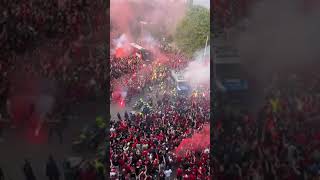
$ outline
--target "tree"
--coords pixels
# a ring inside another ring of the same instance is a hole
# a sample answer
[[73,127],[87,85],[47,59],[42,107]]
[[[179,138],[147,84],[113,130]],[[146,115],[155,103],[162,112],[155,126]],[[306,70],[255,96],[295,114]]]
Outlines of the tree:
[[188,56],[190,57],[198,50],[202,48],[204,48],[206,41],[208,35],[210,39],[210,14],[209,9],[199,6],[193,6],[187,11],[186,15],[177,26],[174,36],[174,40],[179,49]]

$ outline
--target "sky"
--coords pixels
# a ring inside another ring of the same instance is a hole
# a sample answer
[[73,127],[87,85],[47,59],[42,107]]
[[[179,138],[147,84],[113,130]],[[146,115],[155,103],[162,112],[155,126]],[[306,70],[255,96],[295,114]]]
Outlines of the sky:
[[210,8],[210,0],[193,0],[194,5],[200,5],[205,7]]

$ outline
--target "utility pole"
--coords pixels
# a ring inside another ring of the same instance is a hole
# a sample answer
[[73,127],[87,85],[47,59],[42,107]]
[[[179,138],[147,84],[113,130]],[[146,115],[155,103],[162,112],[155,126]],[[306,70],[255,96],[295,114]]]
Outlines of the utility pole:
[[147,25],[148,23],[144,21],[140,21],[141,29],[141,39],[143,37],[144,33],[144,25]]
[[203,62],[205,60],[206,52],[207,52],[207,48],[209,36],[207,36],[206,41],[205,48],[203,56]]

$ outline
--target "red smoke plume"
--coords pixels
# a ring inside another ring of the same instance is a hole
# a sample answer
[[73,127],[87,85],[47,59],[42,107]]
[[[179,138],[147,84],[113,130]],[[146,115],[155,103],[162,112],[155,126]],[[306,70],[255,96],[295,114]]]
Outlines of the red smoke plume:
[[200,132],[196,133],[190,138],[183,139],[180,144],[175,150],[175,152],[178,156],[188,150],[195,151],[201,151],[210,146],[210,125],[208,124],[203,127],[203,128]]
[[125,57],[125,53],[123,48],[117,48],[115,54],[116,58],[120,58]]
[[[111,39],[117,39],[121,34],[125,34],[130,42],[140,39],[144,38],[139,36],[144,34],[151,29],[161,30],[167,33],[173,33],[177,24],[182,18],[185,14],[186,10],[186,4],[181,1],[176,1],[164,0],[160,1],[142,0],[138,0],[134,2],[127,0],[111,0],[110,3],[111,30]],[[148,22],[142,26],[141,21]]]
[[123,107],[121,108],[125,107],[125,102],[123,98],[121,98],[120,101],[120,107]]
[[131,7],[128,1],[124,0],[117,1],[113,0],[114,1],[110,1],[110,8],[111,24],[113,25],[113,29],[117,31],[119,33],[126,33],[124,34],[129,35],[131,34],[130,30],[130,26],[134,21],[135,16],[134,15]]

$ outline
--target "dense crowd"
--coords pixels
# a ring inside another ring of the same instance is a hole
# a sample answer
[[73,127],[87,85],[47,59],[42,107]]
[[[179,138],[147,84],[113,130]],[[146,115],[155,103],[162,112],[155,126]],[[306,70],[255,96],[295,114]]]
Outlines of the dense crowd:
[[[60,170],[59,165],[53,157],[51,154],[45,164],[44,173],[48,179],[53,180],[65,179],[66,180],[105,180],[105,168],[99,159],[93,160],[95,161],[84,160],[80,158],[66,159],[62,162],[62,168],[64,169]],[[38,176],[38,171],[34,169],[32,163],[32,159],[25,159],[22,165],[22,172],[25,180],[35,180],[39,179]],[[4,171],[0,168],[0,180],[11,179],[9,174]]]
[[113,98],[118,97],[122,91],[126,91],[128,97],[134,96],[148,89],[149,85],[160,83],[167,78],[170,74],[170,69],[181,70],[187,66],[188,59],[180,53],[166,52],[162,52],[162,54],[150,64],[144,62],[142,59],[135,56],[130,56],[121,58],[111,57],[111,92],[112,90],[111,97]]
[[[55,38],[59,37],[70,40],[75,39],[81,34],[90,32],[91,27],[95,27],[96,30],[100,24],[101,26],[101,14],[97,15],[98,11],[102,10],[103,6],[101,5],[101,1],[71,0],[63,1],[56,0],[44,3],[39,0],[24,1],[10,0],[5,0],[1,2],[0,8],[2,13],[0,18],[1,22],[0,37],[1,53],[2,57],[4,54],[9,55],[12,53],[23,52],[30,47],[36,44],[38,44],[40,39]],[[91,26],[93,22],[95,26]],[[84,23],[86,26],[82,27]]]
[[217,179],[285,179],[289,180],[300,179],[318,179],[320,175],[320,160],[319,152],[320,138],[318,116],[320,99],[318,94],[320,86],[319,85],[320,80],[317,75],[305,76],[301,74],[275,77],[271,87],[266,90],[265,104],[256,118],[244,112],[237,115],[229,111],[225,111],[221,116],[216,126],[217,132],[215,136],[215,154],[213,158],[215,175]]
[[213,4],[215,4],[214,8],[215,16],[215,24],[220,28],[228,28],[235,24],[238,20],[248,15],[249,11],[248,12],[249,9],[255,1],[251,0],[241,0],[235,1],[227,0],[221,1],[223,0],[214,0]]
[[[55,96],[56,102],[54,110],[48,116],[59,121],[48,123],[49,130],[49,134],[52,134],[51,126],[59,130],[60,141],[62,144],[62,130],[64,125],[59,125],[71,115],[69,110],[70,104],[98,96],[101,97],[107,86],[106,80],[108,75],[106,71],[105,54],[106,49],[103,45],[105,38],[102,38],[101,28],[103,24],[103,8],[102,1],[70,0],[59,1],[55,0],[46,2],[37,0],[23,1],[19,1],[15,0],[11,1],[6,0],[0,2],[0,8],[1,12],[0,17],[0,56],[1,60],[0,65],[0,103],[1,107],[0,112],[0,140],[2,140],[2,129],[9,127],[7,124],[14,122],[7,104],[10,104],[11,97],[29,95],[33,95],[35,89],[41,87],[45,93]],[[78,178],[69,176],[69,179],[98,179],[102,179],[101,166],[99,172],[94,168],[92,168],[91,162],[76,168]],[[32,104],[30,109],[26,108],[27,114],[22,120],[31,122],[32,116]],[[100,161],[100,166],[102,161],[98,158],[92,158]],[[67,163],[65,169],[69,169]],[[59,92],[52,92],[56,90],[57,88]],[[51,135],[47,135],[49,140]]]
[[157,178],[164,179],[170,179],[174,177],[181,179],[210,179],[209,166],[209,148],[198,150],[186,150],[179,154],[175,150],[184,138],[190,137],[196,132],[203,128],[203,126],[209,122],[209,114],[210,108],[208,99],[201,96],[190,98],[174,96],[169,93],[165,93],[159,98],[154,100],[151,112],[147,113],[129,113],[125,112],[124,116],[118,115],[118,120],[112,120],[110,124],[110,143],[111,179],[122,178],[128,178],[153,179]]
[[[11,59],[8,61],[2,61],[0,64],[0,71],[1,75],[0,79],[1,83],[1,104],[5,105],[6,99],[12,95],[16,95],[17,91],[13,91],[15,85],[20,84],[15,80],[28,80],[24,82],[25,86],[32,79],[36,81],[38,78],[54,81],[57,87],[63,90],[61,94],[62,98],[59,98],[70,102],[74,102],[77,100],[88,99],[90,95],[102,95],[102,89],[106,87],[107,74],[104,70],[106,66],[104,62],[105,57],[101,56],[101,50],[83,46],[83,42],[80,41],[81,46],[79,47],[84,51],[78,52],[74,52],[73,44],[65,46],[61,40],[57,41],[54,41],[56,48],[54,54],[47,51],[52,49],[45,47],[40,48],[36,51],[24,56],[19,56],[15,59]],[[79,59],[78,57],[83,57],[88,56],[83,52],[88,52],[89,50],[90,56],[85,58]],[[77,58],[73,55],[77,53]],[[25,64],[24,61],[30,62]]]
[[134,57],[120,58],[114,58],[111,62],[111,67],[116,67],[111,77],[113,89],[115,94],[117,88],[127,87],[128,93],[133,96],[138,96],[144,93],[143,103],[148,102],[148,111],[126,112],[122,117],[118,112],[118,119],[112,119],[110,123],[110,160],[111,166],[110,179],[126,179],[130,178],[147,179],[171,179],[176,176],[179,179],[210,179],[209,154],[210,150],[209,145],[205,148],[199,149],[186,149],[178,154],[177,149],[183,139],[190,137],[194,134],[202,130],[205,125],[209,123],[209,113],[210,109],[208,97],[202,96],[182,97],[175,94],[173,90],[174,86],[169,80],[170,70],[175,69],[182,69],[186,67],[188,60],[179,53],[163,52],[151,64],[147,64],[143,60]]
[[140,69],[141,64],[142,66],[142,61],[141,59],[137,57],[129,56],[130,57],[126,57],[120,58],[112,57],[110,63],[111,75],[111,79],[118,79],[124,75],[127,74],[131,74],[135,72],[135,70]]
[[[90,91],[94,94],[101,94],[102,89],[106,87],[106,83],[107,73],[103,71],[105,65],[104,61],[106,57],[101,56],[101,49],[95,48],[101,46],[101,37],[102,15],[103,6],[101,1],[91,1],[93,2],[75,0],[42,2],[37,0],[29,1],[1,1],[1,17],[0,42],[1,50],[0,75],[1,88],[0,86],[1,105],[5,108],[6,98],[17,92],[11,92],[16,79],[36,79],[40,78],[49,79],[56,82],[60,89],[65,89],[64,97],[73,100],[86,97]],[[6,114],[5,109],[1,109],[1,114]]]

